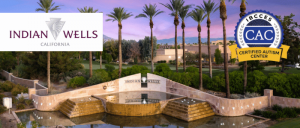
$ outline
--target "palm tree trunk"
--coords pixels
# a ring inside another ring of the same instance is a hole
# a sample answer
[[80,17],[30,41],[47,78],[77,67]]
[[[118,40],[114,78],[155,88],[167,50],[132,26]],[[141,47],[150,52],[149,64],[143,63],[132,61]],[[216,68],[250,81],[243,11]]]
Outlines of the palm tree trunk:
[[183,67],[184,73],[186,71],[186,67],[185,54],[185,35],[184,26],[183,28],[182,38],[183,40]]
[[[244,61],[244,72],[243,70],[244,74],[244,96],[246,92],[247,80],[247,61]],[[246,13],[245,14],[246,7],[245,2],[242,2],[240,6],[240,12],[241,10],[240,17],[241,19]]]
[[202,73],[202,58],[201,43],[202,45],[201,40],[201,27],[199,23],[198,26],[198,37],[199,51],[199,61],[198,59],[199,65],[199,85],[200,83],[199,88],[201,90],[203,90],[203,86]]
[[211,55],[210,40],[210,26],[211,22],[209,18],[207,21],[208,33],[208,37],[207,42],[208,46],[208,50],[209,64],[209,73],[211,79],[212,77],[212,64]]
[[225,77],[225,84],[227,92],[226,93],[226,97],[229,98],[230,98],[230,94],[229,81],[228,66],[228,57],[227,50],[227,46],[226,39],[227,41],[226,36],[226,19],[224,19],[222,20],[223,24],[223,37],[224,53],[224,61]]
[[48,90],[51,90],[50,75],[50,51],[48,51],[47,56],[47,80]]
[[176,72],[178,72],[178,59],[177,46],[177,25],[175,25],[175,59],[176,63],[175,61],[176,67]]
[[119,78],[121,78],[122,68],[122,51],[121,42],[122,38],[121,33],[122,25],[123,24],[119,23],[119,30],[118,34],[119,38],[118,36],[119,50]]
[[92,76],[92,52],[90,50],[89,55],[89,71],[90,73],[89,74],[91,78]]
[[154,54],[153,43],[153,31],[151,26],[151,71],[153,74],[154,70],[154,64],[153,59],[154,55],[153,57]]

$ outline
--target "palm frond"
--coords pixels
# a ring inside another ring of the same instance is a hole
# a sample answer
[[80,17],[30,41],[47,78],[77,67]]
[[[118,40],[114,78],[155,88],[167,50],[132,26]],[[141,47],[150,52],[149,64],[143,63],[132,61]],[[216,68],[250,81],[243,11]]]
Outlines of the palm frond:
[[121,21],[126,19],[132,16],[133,16],[131,12],[127,13],[126,9],[125,11],[123,7],[118,7],[113,9],[115,10],[109,14],[107,14],[107,16],[113,19],[108,19],[105,21],[116,21],[121,22]]
[[183,6],[184,8],[184,5],[185,1],[183,0],[170,0],[170,4],[165,4],[159,3],[164,6],[173,12],[170,14],[171,15],[173,13],[176,15],[178,15],[178,14],[180,10],[180,8],[181,10]]
[[61,9],[59,7],[62,5],[54,6],[55,4],[56,3],[52,1],[54,0],[39,0],[39,2],[37,2],[38,4],[41,8],[37,8],[36,11],[42,11],[48,13],[50,10],[50,12]]
[[203,9],[206,13],[208,16],[208,18],[210,18],[210,14],[215,12],[219,9],[219,5],[216,3],[210,0],[207,1],[209,2],[203,1],[203,5],[201,6],[196,6],[200,9]]
[[86,8],[88,7],[86,5],[85,7],[80,9],[81,8],[77,8],[79,12],[84,13],[94,13],[98,12],[98,9],[94,10],[93,7]]
[[204,13],[206,12],[202,9],[199,9],[197,8],[195,9],[191,12],[187,14],[193,19],[200,24],[207,16],[208,15]]

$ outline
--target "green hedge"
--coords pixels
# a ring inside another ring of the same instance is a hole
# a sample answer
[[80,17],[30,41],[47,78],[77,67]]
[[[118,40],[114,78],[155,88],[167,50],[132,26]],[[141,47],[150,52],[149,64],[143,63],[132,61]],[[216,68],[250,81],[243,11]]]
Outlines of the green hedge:
[[67,88],[74,88],[83,86],[86,82],[86,79],[82,76],[77,76],[73,78],[69,81],[69,82],[67,86]]
[[[300,98],[300,74],[290,74],[270,73],[267,75],[260,71],[256,70],[252,72],[249,72],[247,77],[248,81],[247,83],[246,92],[256,92],[263,95],[265,89],[274,89],[274,96],[279,96],[295,98]],[[198,69],[193,67],[188,67],[185,73],[177,73],[172,71],[167,64],[159,64],[155,69],[154,74],[162,76],[179,83],[196,88],[199,88],[199,76]],[[215,76],[211,79],[210,77],[205,74],[202,74],[203,86],[207,89],[211,90],[216,91],[226,92],[225,82],[225,78],[224,74],[219,75]],[[229,73],[230,91],[232,93],[243,94],[244,86],[243,87],[244,79],[244,75],[242,71],[234,71]]]
[[99,69],[95,71],[94,72],[91,78],[88,79],[87,83],[90,85],[95,85],[100,83],[107,82],[111,80],[111,78],[108,73],[104,70],[103,69]]

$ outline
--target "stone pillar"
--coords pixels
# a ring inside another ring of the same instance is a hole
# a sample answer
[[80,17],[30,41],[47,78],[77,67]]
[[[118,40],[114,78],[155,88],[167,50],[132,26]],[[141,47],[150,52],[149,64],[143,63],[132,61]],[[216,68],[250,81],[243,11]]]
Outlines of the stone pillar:
[[272,103],[271,105],[271,99],[273,95],[273,90],[271,89],[264,89],[264,96],[268,96],[268,107],[271,107]]
[[37,84],[39,80],[32,80],[34,81],[33,85],[34,83],[34,87],[36,90],[36,84]]
[[28,92],[29,99],[32,99],[32,94],[36,94],[36,89],[34,88],[30,88],[29,87]]
[[12,82],[11,79],[12,73],[9,73],[8,80]]

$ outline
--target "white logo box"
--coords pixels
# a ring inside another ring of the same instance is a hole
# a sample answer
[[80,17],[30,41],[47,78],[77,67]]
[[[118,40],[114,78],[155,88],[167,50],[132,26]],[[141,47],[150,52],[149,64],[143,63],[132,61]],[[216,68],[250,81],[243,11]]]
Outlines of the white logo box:
[[[103,13],[0,13],[1,20],[0,23],[0,51],[103,51]],[[72,34],[71,39],[70,36],[71,32]]]

